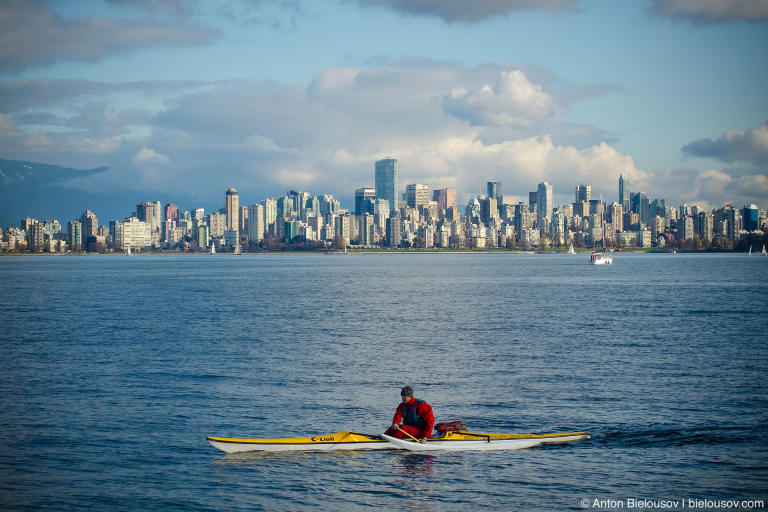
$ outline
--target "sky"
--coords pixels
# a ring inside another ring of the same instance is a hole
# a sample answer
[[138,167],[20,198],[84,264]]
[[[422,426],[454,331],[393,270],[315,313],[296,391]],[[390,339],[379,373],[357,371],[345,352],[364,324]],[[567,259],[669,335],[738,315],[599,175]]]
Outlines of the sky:
[[[227,187],[238,188],[243,206],[293,190],[333,195],[350,209],[355,188],[374,186],[374,160],[392,156],[399,161],[400,184],[427,183],[431,189],[455,188],[462,207],[473,195],[484,193],[487,181],[502,181],[506,201],[525,201],[541,181],[552,183],[557,204],[571,203],[576,185],[591,184],[593,197],[617,201],[619,174],[631,177],[631,189],[676,206],[685,203],[719,209],[723,204],[768,206],[768,0],[313,0],[79,0],[1,0],[0,5],[0,157],[84,169],[108,166],[108,171],[69,180],[66,187],[93,194],[133,194],[137,201],[178,202],[182,209],[222,207]],[[101,214],[118,218],[129,214],[134,202]]]

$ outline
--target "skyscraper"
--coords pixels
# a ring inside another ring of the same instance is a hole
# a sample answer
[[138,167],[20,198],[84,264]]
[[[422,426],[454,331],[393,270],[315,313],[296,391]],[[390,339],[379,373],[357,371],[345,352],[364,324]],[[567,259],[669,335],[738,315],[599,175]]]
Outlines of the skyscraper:
[[553,190],[552,185],[547,182],[543,182],[538,185],[536,197],[537,211],[537,219],[539,223],[539,229],[548,230],[548,225],[551,218],[554,206],[553,199]]
[[239,196],[237,190],[233,188],[231,188],[226,191],[226,211],[227,215],[226,224],[226,230],[239,231]]
[[89,210],[86,210],[82,215],[80,220],[81,226],[81,244],[88,244],[88,236],[96,236],[98,231],[98,222],[97,218],[95,214]]
[[498,181],[488,181],[487,184],[487,194],[488,196],[496,199],[498,205],[501,206],[503,202],[502,182]]
[[591,193],[591,186],[581,184],[576,187],[575,196],[575,200],[578,204],[578,202],[589,202]]
[[397,195],[398,189],[398,169],[397,160],[392,158],[387,158],[375,162],[375,181],[376,199],[384,199],[389,201],[391,214],[398,213],[398,199]]
[[370,201],[375,200],[375,189],[364,187],[355,190],[355,215],[362,215],[365,213],[373,213],[373,203]]
[[408,184],[406,187],[406,201],[409,208],[419,208],[420,206],[429,204],[429,186],[425,184]]
[[619,180],[619,202],[625,210],[630,210],[630,205],[629,203],[630,199],[630,182],[629,177],[625,177],[622,175],[620,175]]

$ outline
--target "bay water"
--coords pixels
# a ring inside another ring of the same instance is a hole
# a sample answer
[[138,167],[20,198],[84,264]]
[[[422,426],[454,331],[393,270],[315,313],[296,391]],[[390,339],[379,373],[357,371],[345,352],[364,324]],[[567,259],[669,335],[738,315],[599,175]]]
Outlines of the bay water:
[[[632,500],[735,500],[765,500],[768,487],[768,389],[768,258],[731,254],[616,254],[613,266],[589,266],[586,255],[481,254],[223,255],[55,256],[0,257],[0,510],[363,510],[373,508],[412,510],[542,510],[627,509]],[[352,430],[374,434],[387,429],[405,383],[433,406],[437,421],[462,420],[473,430],[492,433],[589,431],[593,440],[516,451],[421,453],[390,451],[227,455],[209,446],[204,437],[293,437]]]

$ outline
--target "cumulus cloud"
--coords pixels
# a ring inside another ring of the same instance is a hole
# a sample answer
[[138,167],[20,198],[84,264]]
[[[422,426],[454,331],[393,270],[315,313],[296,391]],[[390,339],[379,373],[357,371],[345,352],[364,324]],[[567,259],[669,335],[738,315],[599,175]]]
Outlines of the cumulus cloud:
[[[315,194],[331,193],[346,203],[356,188],[374,185],[374,160],[391,155],[400,161],[401,183],[428,183],[432,188],[455,187],[462,202],[484,190],[488,179],[500,179],[508,196],[523,196],[544,179],[553,184],[559,202],[572,202],[573,187],[580,182],[588,183],[607,200],[615,200],[619,172],[632,175],[634,189],[671,200],[685,197],[693,177],[675,181],[677,175],[655,176],[637,167],[632,156],[619,151],[601,130],[557,121],[561,94],[568,94],[568,83],[552,92],[553,79],[543,70],[520,69],[517,65],[493,63],[470,68],[449,62],[402,60],[364,69],[338,68],[323,70],[307,85],[248,81],[215,82],[204,86],[166,86],[153,111],[147,111],[144,95],[119,96],[111,96],[117,85],[92,83],[91,88],[106,91],[96,99],[75,98],[72,84],[64,82],[46,86],[34,82],[20,88],[29,92],[28,110],[11,114],[15,123],[23,115],[58,125],[22,125],[25,132],[0,136],[0,154],[13,159],[54,162],[77,168],[110,167],[109,171],[77,182],[80,188],[153,192],[157,197],[194,196],[218,205],[227,187],[239,188],[242,204],[251,204],[295,186]],[[729,170],[728,179],[702,176],[699,191],[710,196],[695,198],[720,200],[726,187],[733,189],[751,184],[756,192],[763,185],[753,169],[739,177]],[[453,95],[455,109],[461,103],[463,118],[447,108],[446,101],[457,88],[465,92]],[[502,125],[492,115],[499,112],[519,123]],[[493,84],[486,104],[480,101],[484,84]],[[51,104],[49,116],[36,102]],[[138,98],[133,106],[126,98]],[[127,129],[137,123],[142,129]]]
[[653,0],[652,11],[656,14],[669,17],[676,20],[698,24],[710,24],[737,21],[745,21],[755,23],[768,22],[768,3],[762,0]]
[[176,23],[166,23],[149,19],[120,20],[96,17],[69,19],[63,18],[50,9],[40,0],[10,0],[0,3],[0,70],[17,71],[34,66],[69,60],[91,62],[101,60],[107,57],[141,48],[161,46],[195,46],[208,43],[218,36],[219,32],[214,29]]
[[469,91],[462,88],[456,88],[442,98],[443,108],[449,113],[457,117],[468,120],[472,125],[529,125],[533,121],[541,120],[555,113],[555,103],[552,97],[541,89],[540,85],[531,83],[521,70],[502,71],[495,86],[483,85],[479,90]]
[[170,158],[162,154],[155,151],[155,150],[144,147],[142,147],[139,151],[133,158],[132,161],[137,164],[153,163],[154,164],[162,163],[166,163],[170,162]]
[[683,147],[682,151],[689,156],[713,158],[728,163],[732,163],[738,161],[761,165],[768,163],[768,122],[759,126],[745,130],[730,130],[716,140],[708,139],[700,139],[692,142]]
[[506,16],[515,11],[540,9],[554,12],[575,9],[575,0],[486,0],[478,2],[474,2],[463,0],[358,0],[359,5],[386,7],[404,15],[411,15],[441,18],[445,23],[475,23],[483,20],[500,16]]

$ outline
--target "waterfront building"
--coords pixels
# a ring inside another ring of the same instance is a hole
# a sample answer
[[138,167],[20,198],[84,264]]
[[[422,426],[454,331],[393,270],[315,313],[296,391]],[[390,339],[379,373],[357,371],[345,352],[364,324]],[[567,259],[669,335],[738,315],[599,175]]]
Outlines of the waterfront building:
[[383,199],[389,201],[391,214],[396,214],[399,208],[398,199],[398,163],[396,159],[391,158],[387,158],[375,162],[375,189],[376,199]]
[[366,213],[373,213],[373,206],[375,199],[375,189],[364,187],[355,190],[355,215],[362,215]]
[[143,221],[136,217],[131,217],[122,222],[122,245],[118,247],[125,251],[129,246],[133,250],[147,248],[152,246],[152,240],[151,217],[149,222]]
[[67,231],[68,236],[67,240],[69,245],[72,249],[77,251],[81,250],[82,244],[82,225],[80,221],[74,220],[68,222]]
[[193,211],[192,216],[193,220],[196,221],[204,221],[205,216],[204,209],[205,208],[198,208]]
[[235,188],[229,188],[226,192],[226,229],[235,231],[239,230],[239,194]]
[[239,211],[239,220],[238,231],[242,233],[247,233],[248,208],[247,206],[240,206]]
[[264,212],[265,234],[270,226],[274,224],[278,218],[277,211],[277,200],[273,198],[269,198],[262,200],[261,204],[264,208]]
[[335,226],[335,235],[342,237],[348,246],[352,237],[352,216],[346,214],[342,215],[335,216],[334,222]]
[[374,215],[368,213],[364,213],[358,217],[358,230],[359,236],[358,238],[361,245],[369,246],[374,245],[375,241],[376,228],[375,227]]
[[678,238],[682,240],[688,240],[693,239],[695,233],[694,230],[694,225],[693,216],[687,215],[678,220]]
[[109,235],[112,241],[112,249],[118,249],[122,247],[122,222],[115,220],[109,220]]
[[205,224],[198,224],[196,232],[196,238],[197,244],[199,248],[207,248],[210,244],[210,237],[209,226]]

